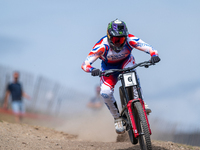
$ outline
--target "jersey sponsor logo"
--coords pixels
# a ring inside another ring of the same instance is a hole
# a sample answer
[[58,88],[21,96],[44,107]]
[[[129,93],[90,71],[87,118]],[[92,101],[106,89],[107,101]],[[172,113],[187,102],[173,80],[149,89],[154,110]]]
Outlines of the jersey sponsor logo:
[[128,56],[129,55],[128,51],[127,53],[125,53],[114,55],[107,56],[108,59],[111,60],[119,60]]
[[138,43],[137,42],[136,47],[145,47],[143,46],[153,47],[149,45],[150,44],[144,43]]

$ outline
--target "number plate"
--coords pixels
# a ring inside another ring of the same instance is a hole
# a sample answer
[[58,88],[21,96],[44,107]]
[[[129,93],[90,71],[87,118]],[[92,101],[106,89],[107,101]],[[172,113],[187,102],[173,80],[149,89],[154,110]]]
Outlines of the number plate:
[[133,72],[129,73],[123,74],[124,81],[125,83],[125,87],[127,87],[137,85],[135,72]]

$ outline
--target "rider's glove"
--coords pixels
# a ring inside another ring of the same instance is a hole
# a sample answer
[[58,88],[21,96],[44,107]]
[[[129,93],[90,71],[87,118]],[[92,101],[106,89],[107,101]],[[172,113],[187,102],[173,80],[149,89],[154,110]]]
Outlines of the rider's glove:
[[95,68],[91,71],[91,75],[94,76],[99,76],[100,74],[100,70],[99,69],[95,69]]
[[160,60],[159,56],[152,56],[151,59],[151,63],[154,64],[159,62]]

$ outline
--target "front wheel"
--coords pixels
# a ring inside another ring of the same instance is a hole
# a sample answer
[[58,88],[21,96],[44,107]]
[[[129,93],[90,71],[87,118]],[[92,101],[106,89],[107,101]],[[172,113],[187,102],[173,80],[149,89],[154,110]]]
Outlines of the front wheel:
[[135,114],[135,120],[139,135],[139,137],[138,137],[141,149],[142,150],[152,150],[152,148],[150,136],[149,130],[146,118],[145,117],[144,112],[142,106],[140,102],[136,102],[135,101],[134,106],[136,109],[134,110]]

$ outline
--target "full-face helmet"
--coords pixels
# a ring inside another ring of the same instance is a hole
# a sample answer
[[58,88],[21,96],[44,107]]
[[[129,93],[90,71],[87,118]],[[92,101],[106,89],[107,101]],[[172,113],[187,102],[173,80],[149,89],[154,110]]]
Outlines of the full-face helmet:
[[123,49],[124,45],[125,45],[128,34],[128,30],[125,23],[124,22],[117,19],[113,21],[108,24],[107,32],[107,36],[109,44],[112,49],[118,53],[119,52]]

